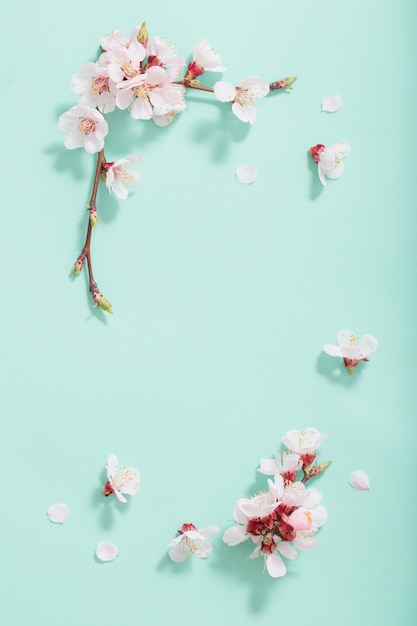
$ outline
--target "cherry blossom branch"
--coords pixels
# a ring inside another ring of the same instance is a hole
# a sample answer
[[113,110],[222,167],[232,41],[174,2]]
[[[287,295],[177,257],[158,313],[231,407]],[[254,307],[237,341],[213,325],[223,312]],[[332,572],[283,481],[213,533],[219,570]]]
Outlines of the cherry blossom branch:
[[74,275],[80,274],[86,261],[89,278],[89,288],[96,305],[111,314],[112,306],[100,291],[94,278],[91,255],[92,230],[98,222],[96,202],[100,177],[105,179],[106,188],[120,199],[124,199],[129,195],[126,187],[138,185],[142,175],[128,167],[142,160],[139,154],[132,154],[108,163],[103,153],[105,139],[110,131],[104,115],[117,109],[128,110],[134,120],[152,120],[159,127],[167,126],[186,108],[185,91],[191,89],[212,93],[218,101],[228,103],[236,117],[243,122],[253,124],[258,113],[255,101],[275,90],[290,88],[296,77],[287,77],[271,83],[257,76],[251,76],[245,79],[237,86],[223,80],[216,82],[213,87],[201,85],[199,79],[205,72],[224,72],[220,57],[209,43],[201,38],[194,46],[192,58],[183,75],[182,70],[186,60],[177,56],[171,46],[158,36],[150,38],[145,21],[140,26],[136,26],[128,38],[123,32],[116,30],[100,40],[100,55],[95,63],[89,62],[81,65],[81,73],[73,75],[71,81],[72,90],[79,95],[79,103],[60,115],[58,128],[67,134],[64,144],[68,149],[83,148],[90,154],[97,154],[97,162],[90,201],[88,205],[89,218],[84,246],[73,268]]
[[89,277],[89,289],[96,304],[95,305],[112,314],[112,305],[101,293],[94,278],[92,266],[91,253],[91,241],[92,231],[98,222],[98,215],[96,207],[96,200],[100,178],[105,171],[106,161],[104,154],[104,150],[100,150],[97,155],[97,162],[90,201],[87,207],[89,211],[89,217],[85,242],[83,249],[76,262],[73,269],[73,274],[78,275],[81,271],[86,259]]

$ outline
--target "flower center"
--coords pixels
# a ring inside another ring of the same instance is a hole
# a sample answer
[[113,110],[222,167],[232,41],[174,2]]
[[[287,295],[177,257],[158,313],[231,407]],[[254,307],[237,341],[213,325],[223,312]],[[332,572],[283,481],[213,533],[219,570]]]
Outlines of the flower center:
[[108,91],[109,78],[100,76],[96,77],[93,83],[91,90],[91,92],[97,94],[101,94],[106,91]]
[[248,90],[240,88],[241,87],[236,87],[236,95],[234,101],[238,103],[242,106],[247,106],[253,103],[254,97],[250,95],[250,93]]
[[80,132],[81,132],[87,135],[95,132],[98,122],[95,120],[91,118],[82,118],[80,122],[79,127]]
[[135,98],[138,99],[144,98],[149,96],[150,92],[150,88],[147,84],[143,83],[134,88],[133,91]]
[[126,79],[130,79],[137,75],[139,73],[139,69],[132,66],[131,62],[126,62],[120,65]]

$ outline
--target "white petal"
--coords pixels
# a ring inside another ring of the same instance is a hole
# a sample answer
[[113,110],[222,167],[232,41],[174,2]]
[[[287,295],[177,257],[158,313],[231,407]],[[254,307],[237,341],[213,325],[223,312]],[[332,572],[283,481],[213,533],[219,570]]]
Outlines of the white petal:
[[323,351],[330,355],[331,356],[342,356],[340,347],[335,345],[329,344],[325,344],[323,347]]
[[261,459],[260,462],[260,466],[258,470],[257,471],[262,474],[267,475],[274,475],[278,473],[279,473],[279,468],[275,459]]
[[251,184],[256,178],[258,174],[258,171],[255,165],[249,164],[245,164],[240,166],[236,170],[236,177],[238,181],[244,184]]
[[218,100],[222,102],[226,102],[233,101],[236,95],[236,90],[232,83],[224,81],[217,81],[214,86],[214,93]]
[[342,140],[332,146],[331,146],[339,155],[342,158],[346,157],[349,153],[351,148],[349,142],[345,141],[346,140]]
[[370,490],[370,485],[369,478],[364,471],[359,470],[351,473],[349,478],[349,482],[352,487],[357,490]]
[[275,578],[281,577],[285,575],[287,571],[287,569],[283,561],[280,556],[273,552],[267,559],[267,570],[270,575]]
[[292,545],[288,542],[282,541],[277,544],[277,549],[280,553],[280,554],[289,559],[293,560],[297,557],[297,552]]
[[311,510],[312,521],[314,526],[318,528],[322,526],[327,522],[328,516],[327,511],[325,507],[321,505],[315,507],[315,508]]
[[361,354],[366,357],[374,352],[377,348],[378,343],[376,339],[371,335],[364,335],[359,344],[359,350]]
[[199,529],[199,533],[204,537],[213,537],[218,535],[220,531],[219,527],[215,525],[210,526]]
[[107,475],[109,479],[111,478],[117,473],[118,469],[118,459],[116,455],[114,454],[110,454],[108,458],[106,467],[107,471]]
[[246,123],[254,124],[256,120],[257,114],[257,109],[254,103],[242,105],[238,102],[234,102],[232,105],[232,110],[235,115],[242,121]]
[[250,93],[251,97],[258,99],[264,97],[269,93],[270,89],[269,83],[264,79],[256,76],[252,76],[245,79],[241,82],[241,88],[246,90]]
[[100,542],[96,549],[96,555],[99,560],[106,562],[114,560],[120,553],[119,549],[114,544],[107,542]]
[[227,528],[223,535],[223,540],[227,545],[231,546],[235,546],[242,542],[246,541],[250,537],[246,532],[245,528],[242,526],[234,526]]
[[325,176],[325,171],[321,162],[319,162],[318,165],[318,175],[321,182],[323,186],[327,186],[327,182]]
[[55,523],[61,523],[61,524],[65,521],[68,516],[69,512],[69,507],[66,505],[61,503],[57,503],[48,508],[47,514],[50,520]]
[[189,553],[188,547],[184,536],[181,536],[179,541],[173,547],[168,553],[169,557],[175,562],[180,562],[184,561],[187,557]]
[[357,347],[357,340],[355,335],[354,332],[349,329],[344,329],[339,332],[337,336],[338,343],[340,347],[347,346],[353,346]]
[[341,109],[343,105],[343,99],[337,94],[330,94],[325,96],[322,102],[322,111],[329,112],[335,112]]

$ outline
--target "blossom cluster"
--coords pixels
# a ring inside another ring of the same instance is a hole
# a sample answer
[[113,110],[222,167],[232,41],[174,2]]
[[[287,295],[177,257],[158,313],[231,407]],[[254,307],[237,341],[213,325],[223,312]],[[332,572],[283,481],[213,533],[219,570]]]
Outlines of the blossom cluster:
[[327,511],[320,503],[323,497],[321,492],[314,488],[306,488],[305,482],[325,471],[330,465],[330,461],[320,464],[315,463],[317,449],[328,435],[322,434],[313,427],[301,431],[291,430],[281,439],[287,449],[277,454],[275,459],[261,459],[258,471],[262,474],[273,476],[268,481],[268,488],[248,498],[241,498],[236,502],[233,515],[235,523],[224,532],[223,539],[228,546],[235,546],[250,539],[255,546],[249,558],[253,559],[263,556],[267,572],[274,578],[285,576],[287,569],[284,559],[295,559],[297,555],[297,548],[307,550],[316,547],[317,543],[316,533],[327,520]]
[[67,134],[64,143],[67,149],[84,148],[87,153],[98,154],[96,172],[90,201],[88,205],[89,219],[85,244],[73,267],[73,275],[80,275],[86,260],[90,282],[90,291],[96,306],[110,313],[113,307],[99,289],[93,275],[90,245],[92,228],[96,226],[99,220],[96,203],[99,181],[103,179],[108,190],[121,199],[128,197],[128,187],[139,185],[142,176],[130,168],[142,160],[140,154],[131,154],[114,161],[107,161],[104,155],[104,148],[109,129],[105,116],[116,109],[127,110],[134,120],[151,120],[159,127],[167,126],[180,113],[186,108],[185,94],[187,89],[195,89],[210,92],[221,102],[230,103],[233,113],[243,122],[253,124],[257,116],[256,100],[265,97],[271,91],[290,88],[296,77],[289,77],[270,83],[266,79],[255,76],[246,77],[238,86],[226,81],[217,81],[213,87],[200,85],[200,78],[206,72],[224,72],[224,68],[219,55],[205,39],[199,39],[194,46],[192,58],[187,64],[185,59],[177,55],[174,47],[158,36],[150,37],[145,22],[133,29],[128,37],[118,29],[100,40],[100,54],[97,61],[82,63],[79,73],[74,74],[71,79],[71,88],[79,97],[79,102],[59,117],[58,128]]

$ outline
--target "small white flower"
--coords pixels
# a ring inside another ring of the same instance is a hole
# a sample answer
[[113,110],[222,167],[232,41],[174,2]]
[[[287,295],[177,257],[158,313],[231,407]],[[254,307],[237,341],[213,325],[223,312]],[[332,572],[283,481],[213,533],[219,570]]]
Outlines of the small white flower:
[[193,60],[206,71],[218,72],[222,72],[227,69],[221,66],[221,61],[220,57],[214,50],[208,42],[202,39],[200,39],[195,45],[193,51]]
[[69,507],[66,505],[61,503],[57,503],[48,508],[47,514],[50,520],[55,523],[60,523],[60,524],[64,523],[67,518],[69,514]]
[[84,148],[88,153],[93,154],[102,150],[104,146],[104,139],[108,132],[108,125],[102,114],[98,110],[86,105],[80,104],[73,107],[59,117],[58,129],[68,133],[64,143],[67,149]]
[[297,454],[302,455],[313,453],[319,448],[321,444],[329,435],[327,434],[321,434],[316,428],[308,428],[301,431],[294,430],[288,431],[282,439],[283,443],[287,446],[288,449]]
[[343,99],[337,94],[329,94],[325,96],[322,102],[322,112],[336,112],[342,108],[343,104]]
[[142,178],[141,174],[130,170],[126,166],[140,162],[143,158],[138,154],[133,154],[114,162],[106,164],[106,185],[110,192],[113,191],[116,196],[121,199],[125,199],[128,195],[127,186],[135,186],[139,184]]
[[96,555],[99,560],[106,562],[113,561],[120,553],[120,552],[116,545],[108,542],[100,542],[96,549]]
[[170,558],[175,562],[181,562],[185,560],[188,555],[195,555],[200,558],[207,558],[212,550],[212,545],[205,539],[208,537],[213,537],[219,534],[219,528],[214,525],[199,529],[190,523],[184,523],[179,531],[179,535],[167,545],[171,548],[168,553]]
[[322,144],[318,144],[310,149],[310,152],[313,158],[318,165],[318,174],[323,186],[327,185],[326,177],[332,179],[337,179],[343,174],[344,166],[342,159],[348,155],[350,151],[350,146],[348,142],[344,141],[341,141],[336,144],[325,146]]
[[370,490],[370,483],[369,478],[366,473],[361,470],[358,470],[351,473],[349,477],[349,482],[352,487],[357,490]]
[[270,90],[269,82],[256,76],[252,76],[242,80],[240,87],[234,87],[233,84],[225,81],[219,81],[214,86],[214,92],[218,100],[222,102],[232,102],[232,111],[241,121],[253,124],[256,120],[257,110],[254,100],[259,99],[267,95]]
[[107,461],[107,476],[108,480],[103,490],[104,495],[108,496],[114,493],[120,502],[127,503],[126,498],[121,494],[127,494],[132,495],[136,494],[139,488],[140,472],[135,468],[125,468],[119,472],[118,467],[118,460],[116,454],[110,454]]
[[359,343],[354,332],[348,329],[344,329],[337,334],[338,345],[328,344],[324,345],[323,350],[331,356],[342,357],[344,361],[345,366],[347,368],[350,375],[361,360],[368,361],[368,357],[377,349],[377,340],[371,335],[364,335]]

